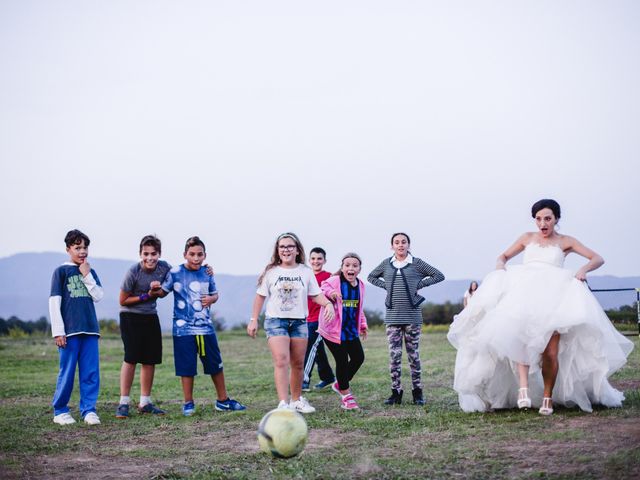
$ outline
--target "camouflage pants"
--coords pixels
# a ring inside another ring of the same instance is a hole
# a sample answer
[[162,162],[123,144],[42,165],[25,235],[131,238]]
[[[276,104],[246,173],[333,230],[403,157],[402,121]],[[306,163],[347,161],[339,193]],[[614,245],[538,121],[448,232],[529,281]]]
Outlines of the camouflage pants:
[[412,384],[412,388],[422,388],[421,377],[421,363],[419,353],[419,344],[421,332],[421,325],[408,324],[410,325],[389,325],[385,328],[388,340],[390,360],[389,367],[391,377],[392,389],[401,390],[402,343],[404,337],[408,360],[411,372]]

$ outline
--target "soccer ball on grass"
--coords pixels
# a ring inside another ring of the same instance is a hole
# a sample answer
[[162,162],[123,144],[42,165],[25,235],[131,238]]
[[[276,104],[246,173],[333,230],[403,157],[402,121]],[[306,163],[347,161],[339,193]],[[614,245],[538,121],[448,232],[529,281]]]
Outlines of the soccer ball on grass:
[[300,453],[303,449],[306,443],[308,435],[308,431],[306,423],[302,415],[292,410],[282,409],[276,409],[267,413],[262,419],[258,428],[258,440],[261,450],[274,456],[280,458],[287,458],[292,457]]

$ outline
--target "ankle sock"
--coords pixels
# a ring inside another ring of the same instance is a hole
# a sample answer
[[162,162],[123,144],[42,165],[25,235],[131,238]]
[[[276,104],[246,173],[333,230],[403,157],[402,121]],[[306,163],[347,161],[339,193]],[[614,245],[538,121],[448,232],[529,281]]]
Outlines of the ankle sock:
[[130,400],[130,397],[128,396],[121,396],[120,399],[119,404],[129,404]]
[[151,403],[151,397],[149,396],[145,396],[141,395],[140,398],[139,406],[142,407],[143,407],[148,404]]

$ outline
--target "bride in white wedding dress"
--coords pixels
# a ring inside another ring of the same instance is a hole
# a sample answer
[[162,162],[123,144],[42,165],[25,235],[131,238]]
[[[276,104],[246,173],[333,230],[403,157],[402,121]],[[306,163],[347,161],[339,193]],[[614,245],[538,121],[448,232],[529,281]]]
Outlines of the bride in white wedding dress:
[[[545,199],[533,204],[532,213],[539,231],[525,233],[497,259],[497,269],[486,277],[463,311],[455,317],[448,334],[448,339],[457,350],[454,389],[458,392],[460,407],[467,412],[504,408],[540,406],[539,413],[545,415],[553,413],[553,402],[570,407],[577,405],[583,410],[591,412],[593,403],[613,407],[621,405],[625,395],[608,384],[608,376],[624,365],[634,345],[616,330],[585,283],[587,273],[600,267],[604,262],[601,256],[572,237],[557,233],[555,227],[560,217],[560,205],[553,200]],[[584,257],[589,261],[574,274],[563,267],[565,255],[573,252]],[[523,264],[506,266],[505,262],[524,251]]]

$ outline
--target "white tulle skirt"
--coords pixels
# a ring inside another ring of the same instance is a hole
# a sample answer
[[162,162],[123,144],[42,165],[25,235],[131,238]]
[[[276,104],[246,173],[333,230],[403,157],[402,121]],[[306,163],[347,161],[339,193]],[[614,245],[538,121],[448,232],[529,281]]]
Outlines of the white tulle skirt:
[[447,337],[457,351],[455,370],[454,389],[458,392],[460,407],[465,411],[484,411],[496,408],[512,408],[517,406],[518,378],[516,362],[529,365],[529,388],[533,404],[539,406],[542,400],[543,386],[541,371],[541,356],[554,332],[560,333],[559,354],[559,372],[553,392],[553,402],[571,407],[576,405],[586,411],[592,411],[592,403],[613,407],[621,405],[624,395],[609,384],[608,377],[626,363],[626,358],[633,348],[633,344],[615,329],[591,292],[566,269],[540,262],[511,266],[506,270],[497,270],[486,277],[463,311],[455,317]]

